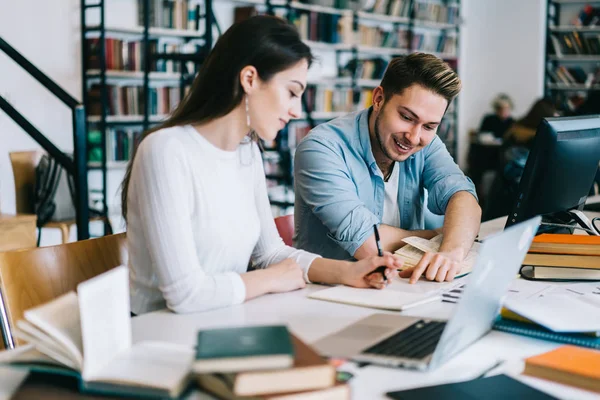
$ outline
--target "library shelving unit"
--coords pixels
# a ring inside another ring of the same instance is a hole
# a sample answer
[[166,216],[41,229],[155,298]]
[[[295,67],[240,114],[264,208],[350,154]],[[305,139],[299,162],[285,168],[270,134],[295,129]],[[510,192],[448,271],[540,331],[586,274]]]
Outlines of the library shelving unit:
[[600,1],[548,0],[546,28],[546,50],[544,80],[545,96],[551,98],[564,113],[571,113],[591,92],[600,91]]
[[99,203],[105,215],[109,215],[108,203],[109,199],[107,177],[110,170],[122,169],[121,178],[142,132],[163,120],[183,97],[188,86],[211,47],[215,20],[212,8],[212,0],[170,0],[157,2],[153,0],[127,0],[137,7],[137,26],[111,26],[106,23],[105,15],[114,4],[107,4],[106,0],[81,0],[82,86],[82,97],[87,110],[88,169],[100,172],[99,184],[90,186],[90,198]]
[[[311,80],[303,98],[304,112],[301,119],[292,121],[280,134],[275,142],[266,144],[263,154],[268,178],[276,192],[271,197],[272,204],[285,209],[293,206],[293,156],[295,146],[316,123],[326,121],[349,112],[368,107],[371,103],[373,88],[378,86],[388,62],[392,57],[418,51],[432,53],[448,62],[453,68],[458,69],[458,48],[460,33],[460,0],[374,0],[364,9],[364,2],[353,0],[308,0],[303,2],[286,0],[221,0],[235,5],[234,20],[240,15],[247,17],[256,13],[268,13],[286,18],[297,27],[303,39],[316,54],[330,53],[335,57],[336,75]],[[454,103],[448,111],[437,133],[455,158],[457,154],[457,108]]]

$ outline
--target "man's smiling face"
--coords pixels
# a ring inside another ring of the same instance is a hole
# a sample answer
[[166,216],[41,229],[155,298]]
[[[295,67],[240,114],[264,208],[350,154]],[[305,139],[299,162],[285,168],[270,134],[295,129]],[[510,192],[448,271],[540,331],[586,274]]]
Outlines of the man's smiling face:
[[393,161],[404,161],[412,155],[426,147],[434,138],[448,105],[448,101],[443,97],[419,85],[415,84],[407,88],[400,94],[396,94],[384,101],[381,87],[377,88],[374,97],[373,111],[376,113],[374,125],[374,133],[382,153],[389,159]]

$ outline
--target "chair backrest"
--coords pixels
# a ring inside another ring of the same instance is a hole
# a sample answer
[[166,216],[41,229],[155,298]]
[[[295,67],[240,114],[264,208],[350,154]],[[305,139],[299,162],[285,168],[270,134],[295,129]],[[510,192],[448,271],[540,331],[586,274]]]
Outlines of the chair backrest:
[[78,284],[120,265],[127,265],[128,258],[125,233],[93,239],[75,242],[55,246],[5,252],[0,254],[0,289],[2,304],[5,312],[0,314],[5,341],[10,337],[10,328],[16,326],[16,322],[22,318],[25,310],[45,303],[70,291],[75,291]]
[[292,247],[292,241],[294,233],[294,214],[289,215],[283,216],[275,218],[275,223],[278,231],[285,244]]
[[15,188],[16,206],[16,212],[19,214],[34,214],[34,204],[33,199],[35,187],[36,172],[36,168],[43,154],[43,151],[22,151],[18,152],[13,152],[9,153],[13,172]]

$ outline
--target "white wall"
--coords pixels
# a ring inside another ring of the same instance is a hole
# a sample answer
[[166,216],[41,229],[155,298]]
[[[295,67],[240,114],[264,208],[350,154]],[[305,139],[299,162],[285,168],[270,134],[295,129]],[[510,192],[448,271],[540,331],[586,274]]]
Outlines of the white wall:
[[543,71],[546,4],[546,0],[462,0],[465,23],[462,29],[461,41],[460,72],[463,84],[463,89],[459,101],[460,112],[459,119],[460,133],[462,137],[460,151],[462,166],[468,149],[468,130],[478,128],[483,115],[491,111],[490,103],[497,93],[505,92],[513,98],[515,105],[514,116],[518,118],[524,114],[535,100],[543,95]]

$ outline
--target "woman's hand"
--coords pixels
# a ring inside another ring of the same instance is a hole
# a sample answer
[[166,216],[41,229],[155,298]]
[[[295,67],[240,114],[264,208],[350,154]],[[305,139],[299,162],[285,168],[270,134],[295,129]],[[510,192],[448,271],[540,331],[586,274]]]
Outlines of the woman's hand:
[[303,271],[299,265],[292,259],[286,259],[281,262],[276,264],[270,265],[265,271],[269,276],[269,292],[274,293],[279,293],[291,291],[304,288],[306,285],[303,275]]
[[[369,257],[350,264],[349,268],[344,273],[342,277],[342,284],[359,288],[375,288],[380,289],[385,288],[394,276],[397,275],[396,270],[402,267],[403,263],[401,258],[388,252],[384,252],[383,257],[375,256]],[[373,272],[381,266],[385,267],[385,274],[387,281],[384,280],[381,272]]]

